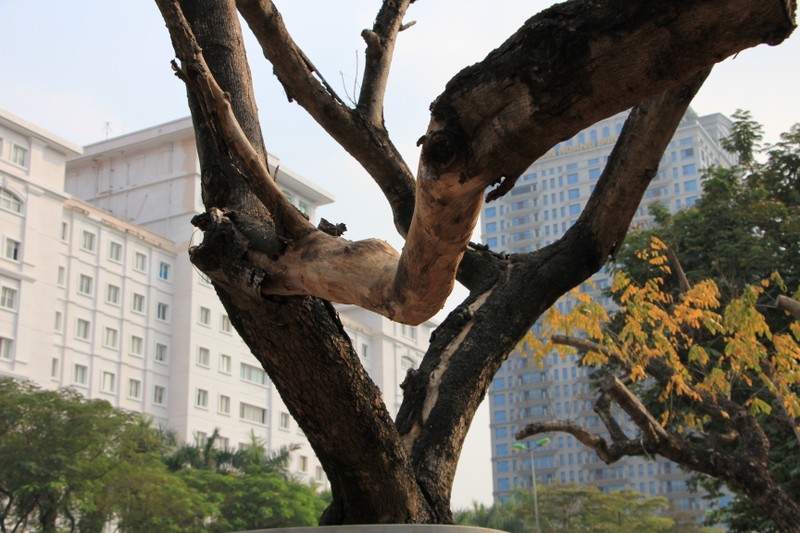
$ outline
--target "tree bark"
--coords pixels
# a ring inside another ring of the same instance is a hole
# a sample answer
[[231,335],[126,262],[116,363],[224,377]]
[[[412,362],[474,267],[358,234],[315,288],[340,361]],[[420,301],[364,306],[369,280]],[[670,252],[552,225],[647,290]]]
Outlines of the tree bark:
[[[385,1],[372,30],[366,32],[369,78],[355,108],[347,108],[291,39],[270,0],[238,0],[238,5],[291,98],[297,101],[374,176],[389,200],[397,227],[408,239],[401,255],[374,241],[351,242],[320,233],[297,219],[270,181],[234,0],[158,0],[181,64],[176,70],[187,83],[202,165],[203,199],[208,211],[194,220],[204,233],[203,243],[190,251],[192,262],[211,278],[234,326],[261,363],[322,462],[333,489],[333,501],[322,523],[451,522],[449,498],[456,465],[470,422],[497,369],[536,319],[559,297],[594,273],[622,242],[630,220],[686,107],[714,62],[759,42],[777,43],[792,31],[794,4],[776,0],[673,0],[652,5],[614,0],[562,3],[533,18],[487,59],[457,75],[432,106],[432,121],[424,137],[416,183],[389,138],[382,121],[382,96],[395,39],[410,1]],[[558,242],[531,254],[504,256],[467,244],[488,186],[501,182],[494,195],[510,190],[517,176],[554,144],[599,119],[638,103],[580,220]],[[331,305],[317,297],[355,303],[402,321],[417,323],[439,310],[458,271],[471,294],[438,328],[420,368],[406,376],[403,407],[393,423],[375,386],[364,371]]]

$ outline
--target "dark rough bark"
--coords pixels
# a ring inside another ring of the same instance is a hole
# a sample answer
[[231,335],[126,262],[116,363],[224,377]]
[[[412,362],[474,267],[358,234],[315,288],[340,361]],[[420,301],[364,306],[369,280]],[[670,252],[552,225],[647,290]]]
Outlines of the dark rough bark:
[[[323,518],[323,523],[450,522],[449,498],[456,465],[470,422],[498,367],[533,323],[556,299],[594,273],[621,243],[632,216],[685,109],[713,62],[758,42],[777,42],[791,33],[794,3],[749,0],[642,3],[609,0],[561,4],[528,21],[521,30],[484,62],[459,74],[432,106],[432,124],[424,140],[417,196],[450,209],[460,201],[464,211],[476,209],[486,187],[505,177],[502,192],[535,159],[556,143],[598,119],[638,103],[580,220],[558,242],[532,254],[505,256],[475,247],[463,259],[458,276],[470,287],[470,295],[436,331],[422,364],[404,383],[405,398],[396,422],[392,421],[374,384],[368,379],[330,304],[312,297],[280,297],[264,295],[266,271],[247,259],[250,252],[282,254],[287,230],[271,204],[256,201],[230,153],[223,149],[213,117],[193,88],[189,95],[203,167],[204,202],[209,211],[195,220],[204,233],[204,243],[190,252],[193,263],[211,277],[235,327],[269,375],[319,457],[332,484],[334,501]],[[409,207],[416,205],[411,176],[383,128],[381,97],[394,41],[409,1],[386,1],[371,32],[367,32],[369,76],[357,108],[347,109],[291,39],[270,0],[238,0],[237,4],[289,93],[372,174],[387,196],[402,235],[412,226]],[[264,154],[257,118],[233,0],[180,0],[209,68],[233,104],[234,112],[254,148]],[[175,0],[156,0],[174,32],[177,15]],[[452,222],[468,229],[476,213],[466,213]],[[462,198],[437,196],[443,183]]]

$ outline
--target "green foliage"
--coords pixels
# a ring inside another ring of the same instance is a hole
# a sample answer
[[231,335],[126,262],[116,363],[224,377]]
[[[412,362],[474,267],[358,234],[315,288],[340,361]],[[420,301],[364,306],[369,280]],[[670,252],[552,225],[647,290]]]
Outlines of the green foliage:
[[284,448],[275,454],[267,454],[262,443],[253,436],[249,449],[234,452],[217,448],[218,432],[203,445],[178,446],[171,435],[152,428],[149,422],[133,414],[114,409],[106,402],[86,399],[73,390],[42,390],[30,383],[0,377],[0,507],[0,531],[35,531],[54,533],[64,528],[81,533],[101,533],[111,520],[116,521],[118,533],[165,533],[222,532],[273,527],[315,525],[329,499],[317,495],[313,488],[288,478],[286,470],[290,450]]
[[[604,493],[595,487],[570,485],[538,486],[539,521],[542,533],[571,532],[578,531],[590,533],[633,531],[646,533],[655,532],[667,532],[675,525],[673,520],[659,515],[667,506],[666,498],[650,498],[636,491],[626,490]],[[514,492],[509,503],[498,503],[488,508],[481,504],[473,503],[472,509],[455,513],[456,523],[498,529],[514,533],[535,531],[535,520],[532,494],[528,491],[520,490]]]

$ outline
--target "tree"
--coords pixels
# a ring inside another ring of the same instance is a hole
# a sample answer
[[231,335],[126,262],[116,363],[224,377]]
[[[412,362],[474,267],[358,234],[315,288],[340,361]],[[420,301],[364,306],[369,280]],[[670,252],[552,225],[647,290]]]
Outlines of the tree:
[[313,487],[290,478],[287,470],[290,454],[296,447],[284,447],[273,453],[268,453],[263,443],[252,434],[250,446],[234,452],[217,447],[219,434],[216,429],[205,441],[176,447],[164,456],[164,461],[190,489],[206,495],[215,507],[216,513],[203,530],[221,533],[266,528],[306,526],[314,525],[328,502],[317,494]]
[[169,475],[160,458],[158,439],[150,426],[135,415],[114,409],[106,401],[85,399],[78,392],[68,389],[53,391],[40,389],[30,383],[3,377],[0,381],[0,469],[0,532],[28,531],[31,527],[44,533],[57,531],[62,525],[81,533],[99,533],[112,518],[118,519],[120,531],[128,533],[155,531],[182,533],[196,530],[211,511],[206,504],[203,496],[189,489],[177,478]]
[[[800,125],[795,125],[774,145],[759,148],[761,126],[746,112],[737,110],[733,133],[725,144],[739,156],[740,164],[730,168],[714,168],[703,178],[706,192],[695,208],[678,213],[674,217],[662,216],[658,227],[632,235],[617,257],[625,269],[639,284],[647,280],[647,269],[635,259],[635,253],[655,235],[681,256],[681,265],[687,277],[693,279],[712,278],[720,289],[721,302],[726,303],[740,296],[744,287],[770,276],[773,271],[779,271],[787,287],[800,287],[800,196],[797,192],[800,188]],[[796,474],[800,469],[800,460],[798,435],[786,418],[771,416],[759,420],[770,442],[769,467],[773,478],[781,484],[793,500],[800,501],[800,487]],[[712,520],[723,521],[730,531],[773,531],[776,525],[744,494],[738,493],[733,503],[710,516]],[[759,308],[772,332],[785,331],[800,315],[792,306],[792,300],[784,297],[778,286],[765,287]],[[668,277],[672,296],[678,298],[681,285],[688,286],[688,279],[680,284],[674,274]],[[713,493],[718,490],[719,481],[706,479],[703,485]],[[716,348],[701,340],[706,348]]]
[[[193,221],[204,233],[202,244],[190,250],[191,261],[210,278],[237,331],[266,370],[321,461],[332,485],[333,501],[321,520],[325,523],[451,522],[449,500],[456,464],[467,429],[495,371],[537,318],[559,297],[594,273],[622,242],[632,216],[689,101],[714,63],[751,45],[780,43],[794,28],[795,3],[755,0],[640,3],[615,0],[561,3],[532,18],[483,61],[458,73],[432,105],[430,126],[420,139],[421,157],[416,179],[389,138],[382,109],[393,51],[411,0],[383,1],[372,29],[365,30],[366,60],[358,103],[349,108],[290,36],[275,6],[268,0],[158,0],[179,61],[173,69],[186,84],[202,163],[203,200],[207,210]],[[245,19],[290,98],[298,103],[371,174],[386,196],[398,231],[407,239],[401,254],[378,240],[351,242],[341,237],[342,225],[327,223],[316,229],[285,200],[269,171],[237,14]],[[488,187],[490,200],[508,192],[524,169],[559,141],[602,118],[633,106],[632,111],[604,174],[577,224],[558,243],[533,253],[508,256],[468,243]],[[457,277],[471,294],[438,328],[420,368],[406,376],[404,403],[393,421],[327,300],[359,305],[405,323],[419,323],[440,310]]]
[[[624,456],[658,454],[688,469],[713,477],[747,496],[783,531],[798,531],[800,505],[770,469],[770,439],[766,428],[774,424],[797,429],[800,418],[800,322],[793,320],[785,331],[772,331],[758,308],[767,288],[773,285],[786,289],[777,273],[756,285],[742,287],[740,295],[723,304],[715,281],[706,279],[690,286],[684,282],[676,298],[665,289],[666,277],[681,268],[674,255],[667,254],[665,244],[653,236],[650,247],[638,253],[639,260],[652,270],[644,283],[638,283],[624,271],[617,271],[611,290],[620,304],[613,329],[606,326],[610,321],[604,309],[586,294],[574,293],[580,303],[564,316],[554,308],[545,319],[543,341],[530,334],[526,342],[536,357],[543,357],[555,347],[561,351],[577,348],[586,351],[582,364],[603,368],[595,408],[610,437],[592,434],[572,421],[555,421],[530,424],[517,433],[517,438],[548,431],[565,431],[593,450],[608,464]],[[635,436],[626,431],[614,414],[615,408],[627,414],[637,429]]]
[[[604,493],[595,487],[570,485],[547,485],[539,488],[540,527],[543,533],[568,532],[577,531],[597,533],[623,531],[650,532],[667,532],[674,524],[673,520],[656,515],[668,506],[665,498],[650,498],[632,490],[626,490]],[[472,509],[456,513],[456,523],[493,528],[520,533],[534,531],[535,521],[532,495],[529,491],[519,490],[514,492],[510,501],[506,503],[497,503],[490,508],[474,503]]]

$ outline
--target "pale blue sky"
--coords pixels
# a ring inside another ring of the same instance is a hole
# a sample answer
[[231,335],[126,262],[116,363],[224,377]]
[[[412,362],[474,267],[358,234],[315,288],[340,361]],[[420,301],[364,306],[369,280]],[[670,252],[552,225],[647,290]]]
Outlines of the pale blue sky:
[[[81,145],[141,129],[188,115],[184,89],[168,66],[173,55],[166,29],[152,0],[0,0],[0,107]],[[415,143],[427,128],[429,103],[440,93],[448,79],[460,69],[483,58],[534,13],[553,3],[546,0],[504,0],[496,3],[478,0],[417,0],[405,18],[418,23],[400,36],[387,95],[385,116],[396,143],[414,170],[418,153]],[[380,237],[399,247],[388,207],[370,178],[294,104],[289,104],[252,39],[247,40],[267,147],[282,163],[334,193],[338,202],[320,213],[331,221],[347,223],[349,238]],[[777,141],[778,134],[800,120],[800,35],[795,35],[781,46],[750,49],[716,67],[692,106],[699,113],[731,113],[738,108],[748,109],[765,125],[768,141]],[[352,93],[353,80],[364,60],[360,30],[370,26],[380,3],[376,0],[323,1],[275,0],[297,42],[343,98]],[[466,507],[472,499],[491,502],[490,456],[487,411],[481,409],[468,439],[454,490],[454,507]]]

